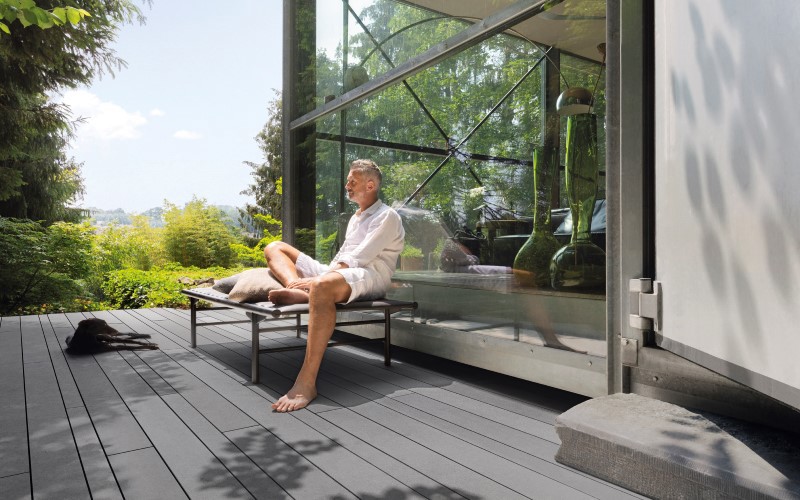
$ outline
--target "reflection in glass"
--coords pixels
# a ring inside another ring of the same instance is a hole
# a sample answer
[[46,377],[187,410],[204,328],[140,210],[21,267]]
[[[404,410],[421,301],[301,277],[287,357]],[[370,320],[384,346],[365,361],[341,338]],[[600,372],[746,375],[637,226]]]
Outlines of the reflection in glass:
[[[341,189],[348,164],[357,157],[375,160],[385,173],[380,199],[396,207],[404,221],[406,240],[390,296],[420,302],[411,325],[440,336],[443,343],[477,335],[529,344],[605,355],[605,302],[602,294],[552,291],[549,270],[551,256],[571,238],[565,223],[556,245],[552,232],[573,204],[566,198],[585,201],[580,171],[574,167],[564,176],[564,150],[570,157],[587,150],[603,171],[603,131],[596,128],[605,116],[604,85],[598,78],[599,59],[581,47],[593,47],[605,36],[603,19],[579,20],[569,6],[583,5],[583,0],[567,0],[546,18],[533,18],[504,33],[486,39],[455,55],[318,119],[308,139],[314,143],[298,161],[312,176],[303,178],[302,184],[316,195],[300,211],[315,218],[316,258],[326,262],[335,254],[352,210]],[[317,54],[307,75],[317,91],[302,93],[302,104],[314,108],[382,75],[459,32],[487,13],[513,2],[350,0],[346,2],[316,0],[316,44],[307,45]],[[533,150],[545,135],[545,116],[559,91],[557,82],[546,89],[545,71],[536,71],[525,77],[547,50],[551,55],[552,71],[561,74],[564,83],[596,90],[592,109],[598,115],[593,125],[583,119],[570,121],[569,148],[559,147],[567,138],[567,120],[553,124],[553,148]],[[587,228],[591,222],[574,209],[576,226]],[[583,129],[593,141],[576,140]],[[599,187],[596,170],[593,197]],[[542,39],[548,33],[564,34]]]
[[518,253],[514,261],[513,271],[518,283],[523,286],[534,287],[546,287],[550,285],[550,261],[560,245],[553,235],[550,224],[551,214],[551,195],[557,171],[558,150],[549,143],[535,148],[533,169],[534,177],[534,196],[535,204],[533,226],[533,231]]

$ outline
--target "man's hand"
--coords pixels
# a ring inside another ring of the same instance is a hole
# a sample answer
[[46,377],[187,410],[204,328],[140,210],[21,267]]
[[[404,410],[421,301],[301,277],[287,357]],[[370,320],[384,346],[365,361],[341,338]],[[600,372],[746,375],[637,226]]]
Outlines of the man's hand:
[[313,278],[299,278],[294,280],[287,284],[286,288],[293,289],[300,289],[306,291],[310,291],[310,286],[313,281]]

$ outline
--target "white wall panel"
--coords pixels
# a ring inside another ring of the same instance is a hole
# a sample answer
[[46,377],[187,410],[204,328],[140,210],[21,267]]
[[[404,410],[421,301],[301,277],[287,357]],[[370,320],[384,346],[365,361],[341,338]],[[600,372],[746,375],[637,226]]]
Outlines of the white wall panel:
[[656,0],[656,225],[657,279],[663,283],[663,346],[799,408],[800,404],[800,225],[800,1],[786,0]]

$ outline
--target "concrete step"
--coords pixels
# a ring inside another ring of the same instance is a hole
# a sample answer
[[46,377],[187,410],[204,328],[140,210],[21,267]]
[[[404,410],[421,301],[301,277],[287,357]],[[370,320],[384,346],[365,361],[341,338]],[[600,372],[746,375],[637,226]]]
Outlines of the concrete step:
[[555,459],[564,464],[653,498],[754,499],[800,499],[800,436],[712,414],[696,412],[668,403],[631,394],[618,394],[585,401],[557,417],[556,429],[562,443]]

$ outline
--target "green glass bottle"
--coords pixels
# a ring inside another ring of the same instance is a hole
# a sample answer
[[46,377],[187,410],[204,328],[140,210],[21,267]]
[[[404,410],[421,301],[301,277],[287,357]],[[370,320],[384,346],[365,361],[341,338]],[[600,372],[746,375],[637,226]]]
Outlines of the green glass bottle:
[[534,213],[532,233],[520,249],[515,258],[513,265],[513,272],[517,282],[521,286],[542,288],[550,286],[550,274],[549,269],[552,256],[558,249],[560,245],[553,235],[550,225],[551,217],[551,197],[554,183],[557,178],[558,149],[549,144],[535,147],[533,157]]
[[597,116],[589,112],[569,115],[567,121],[565,185],[572,218],[572,231],[570,243],[558,250],[552,258],[550,266],[551,287],[559,290],[572,289],[598,289],[605,285],[605,252],[590,240],[590,231],[598,187],[597,128]]

